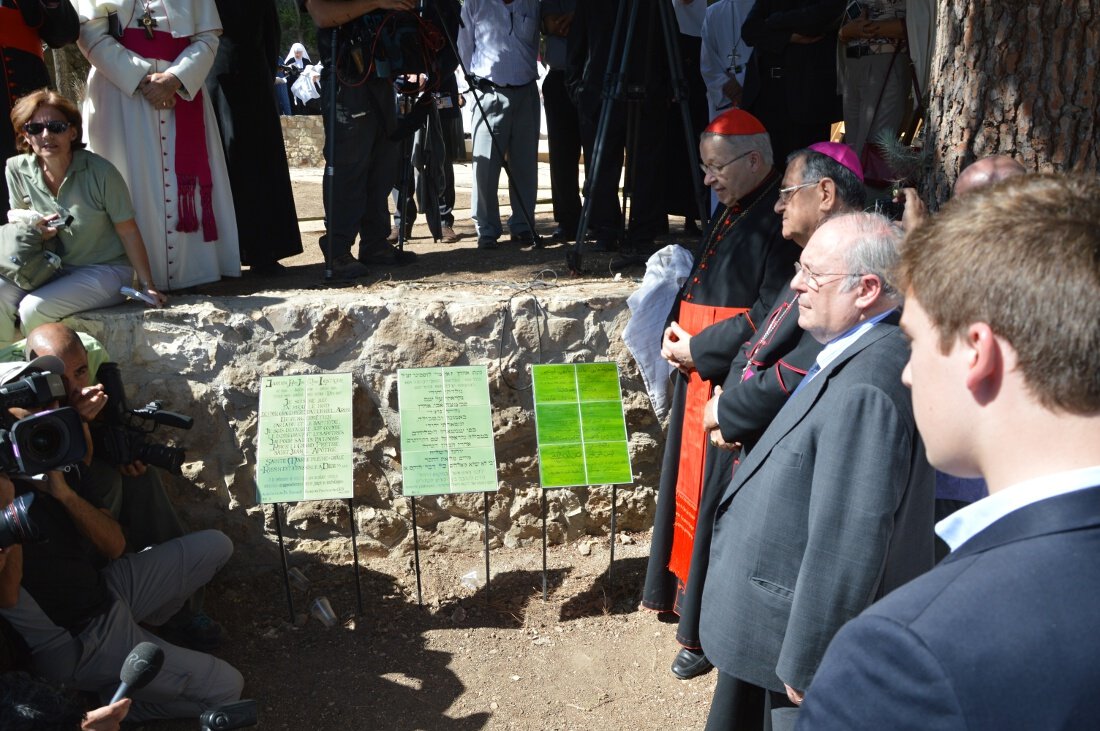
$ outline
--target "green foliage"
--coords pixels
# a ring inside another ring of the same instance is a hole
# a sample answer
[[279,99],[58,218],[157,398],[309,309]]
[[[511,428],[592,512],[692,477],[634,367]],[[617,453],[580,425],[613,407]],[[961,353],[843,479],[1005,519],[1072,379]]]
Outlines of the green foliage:
[[277,9],[281,32],[280,60],[285,57],[293,43],[300,42],[305,46],[310,59],[316,62],[320,61],[316,37],[317,31],[316,27],[309,15],[303,9],[299,9],[297,0],[276,0]]

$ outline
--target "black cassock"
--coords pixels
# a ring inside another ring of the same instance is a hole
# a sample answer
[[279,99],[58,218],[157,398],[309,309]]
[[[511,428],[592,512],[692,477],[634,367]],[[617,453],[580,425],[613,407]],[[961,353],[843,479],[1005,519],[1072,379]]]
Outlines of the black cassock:
[[[722,320],[693,336],[691,351],[700,377],[710,386],[722,384],[742,346],[766,320],[794,274],[793,265],[800,255],[799,247],[781,236],[781,218],[773,211],[778,194],[779,176],[774,172],[733,210],[720,209],[711,222],[702,247],[696,254],[694,266],[671,311],[669,320],[681,320],[683,304],[689,303],[695,307],[746,308],[748,313]],[[694,570],[687,584],[669,569],[677,523],[677,483],[679,476],[685,413],[688,401],[688,379],[677,371],[671,404],[648,569],[641,605],[657,611],[678,611],[686,589],[694,593]],[[706,451],[701,480],[702,484],[728,483],[733,471],[733,455],[729,451],[707,448],[705,435],[699,437]],[[690,622],[689,634],[697,636],[679,638],[684,645],[698,648],[697,622]],[[707,497],[705,491],[699,498],[700,529],[705,531]],[[693,526],[692,516],[679,515],[679,521]]]
[[223,30],[214,64],[207,78],[206,86],[220,130],[235,206],[242,263],[260,267],[303,252],[274,87],[275,70],[273,60],[279,55],[280,31],[274,0],[216,0]]

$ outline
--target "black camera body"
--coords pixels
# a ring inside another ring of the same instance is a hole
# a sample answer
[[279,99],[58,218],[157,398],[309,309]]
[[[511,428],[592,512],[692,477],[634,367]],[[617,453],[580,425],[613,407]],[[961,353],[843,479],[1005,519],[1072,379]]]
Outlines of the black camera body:
[[255,700],[241,700],[236,702],[224,705],[204,712],[199,717],[202,731],[225,731],[257,725],[257,705]]
[[[67,395],[60,374],[41,371],[0,386],[0,472],[18,476],[33,475],[79,462],[85,456],[87,449],[82,423],[76,411],[68,407],[40,412],[17,420],[8,411],[13,407],[33,409],[53,403]],[[17,544],[38,542],[43,538],[29,516],[29,508],[34,499],[34,491],[18,496],[11,504],[0,508],[0,549]]]
[[95,453],[115,465],[125,465],[139,460],[147,464],[159,467],[177,475],[181,474],[181,468],[186,456],[184,449],[150,442],[147,437],[159,424],[188,430],[194,425],[191,417],[161,409],[161,402],[154,401],[138,409],[128,409],[118,364],[111,362],[102,363],[97,372],[97,378],[102,385],[107,396],[107,403],[101,419],[91,425],[92,436]]
[[9,409],[15,407],[33,409],[47,405],[65,397],[65,388],[60,375],[41,371],[0,386],[0,472],[18,475],[33,475],[80,461],[87,451],[81,420],[75,410],[68,407],[39,412],[19,420],[9,415]]

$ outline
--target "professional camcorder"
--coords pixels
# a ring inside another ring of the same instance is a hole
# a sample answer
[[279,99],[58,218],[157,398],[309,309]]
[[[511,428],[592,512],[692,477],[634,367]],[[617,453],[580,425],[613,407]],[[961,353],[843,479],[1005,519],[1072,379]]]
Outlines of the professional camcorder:
[[[17,420],[8,410],[16,407],[31,410],[53,403],[65,396],[65,388],[60,374],[41,371],[0,386],[0,472],[16,475],[32,475],[79,462],[86,454],[86,444],[81,420],[75,410],[67,407],[40,412]],[[18,497],[10,504],[0,509],[0,549],[19,544],[36,542],[41,539],[40,531],[30,520],[29,509],[35,494],[31,492]]]
[[353,21],[341,26],[336,73],[343,83],[357,84],[369,78],[393,79],[406,74],[426,74],[433,79],[440,75],[440,56],[447,48],[447,39],[439,19],[453,15],[457,26],[457,14],[453,9],[458,5],[448,1],[436,0],[441,9],[426,12],[423,2],[417,11],[381,10],[368,13]]
[[21,419],[11,416],[9,409],[16,407],[34,410],[65,397],[65,389],[60,374],[42,371],[0,386],[0,472],[11,474],[33,475],[80,461],[87,451],[81,420],[75,410],[69,407],[39,412]]
[[102,418],[91,425],[95,453],[115,465],[126,465],[138,460],[161,468],[178,475],[185,460],[185,449],[151,443],[147,438],[160,424],[182,429],[190,429],[193,425],[192,417],[164,410],[160,401],[153,401],[139,409],[128,409],[118,363],[106,362],[99,366],[97,377],[107,396],[107,403]]

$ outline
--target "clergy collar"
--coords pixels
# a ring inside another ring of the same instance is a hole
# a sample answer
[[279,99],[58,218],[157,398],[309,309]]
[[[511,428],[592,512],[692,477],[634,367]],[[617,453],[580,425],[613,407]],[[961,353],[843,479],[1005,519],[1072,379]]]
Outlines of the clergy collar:
[[778,170],[773,166],[759,184],[754,189],[737,201],[730,207],[730,211],[735,213],[748,208],[769,191],[775,182],[780,176]]

